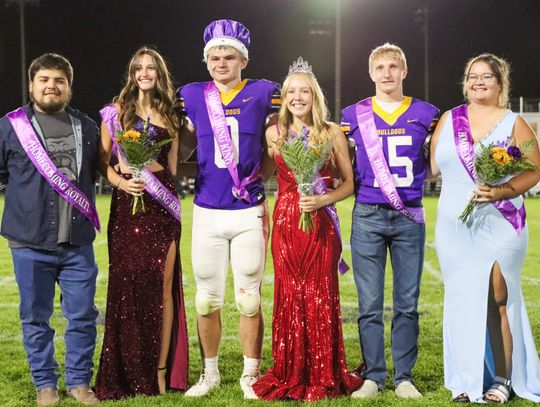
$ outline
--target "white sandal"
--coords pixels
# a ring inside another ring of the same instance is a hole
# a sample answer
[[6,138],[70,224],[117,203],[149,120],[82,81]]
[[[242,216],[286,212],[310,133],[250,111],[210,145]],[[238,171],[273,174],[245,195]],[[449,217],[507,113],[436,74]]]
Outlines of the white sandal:
[[[510,398],[511,394],[511,381],[500,376],[496,376],[489,390],[485,393],[483,398],[485,401],[500,404],[504,404],[508,402]],[[498,401],[493,399],[487,398],[488,396],[497,398]]]

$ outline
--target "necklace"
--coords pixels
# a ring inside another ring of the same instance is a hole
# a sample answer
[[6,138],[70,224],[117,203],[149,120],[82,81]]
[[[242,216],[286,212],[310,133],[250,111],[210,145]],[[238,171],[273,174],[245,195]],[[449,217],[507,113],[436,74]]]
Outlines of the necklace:
[[479,141],[486,139],[491,136],[491,134],[495,131],[502,121],[503,121],[510,111],[511,110],[507,110],[491,128],[485,136],[480,140]]
[[153,115],[153,112],[151,111],[149,112],[142,112],[142,117],[144,118],[148,118],[152,119]]
[[500,124],[506,117],[510,112],[510,110],[506,110],[506,111],[495,123],[485,135],[478,139],[479,140],[474,141],[474,144],[479,143],[486,139],[490,137]]
[[152,108],[150,108],[147,112],[145,108],[144,110],[140,105],[138,109],[141,114],[141,117],[146,120],[148,118],[152,119],[154,117],[155,113],[154,109]]

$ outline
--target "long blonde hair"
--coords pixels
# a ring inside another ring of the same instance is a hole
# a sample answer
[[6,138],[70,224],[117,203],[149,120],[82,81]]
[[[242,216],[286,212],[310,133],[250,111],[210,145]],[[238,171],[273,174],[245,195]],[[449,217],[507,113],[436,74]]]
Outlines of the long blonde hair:
[[312,129],[309,136],[309,140],[310,144],[323,144],[329,141],[333,137],[331,129],[331,124],[328,122],[329,114],[325,99],[321,88],[315,76],[310,72],[297,72],[287,76],[283,84],[281,95],[282,104],[279,113],[278,123],[280,136],[277,142],[278,145],[284,142],[287,136],[288,130],[292,127],[293,121],[293,116],[286,104],[286,97],[292,78],[299,76],[303,77],[307,80],[313,96],[313,100],[311,112]]
[[124,129],[129,129],[134,127],[140,119],[136,114],[136,104],[138,99],[139,91],[135,77],[136,67],[139,60],[143,55],[148,55],[153,58],[156,68],[157,79],[155,88],[152,94],[152,106],[158,113],[161,117],[171,137],[177,137],[180,126],[180,121],[179,117],[174,110],[175,102],[175,95],[172,78],[163,57],[155,50],[147,46],[143,46],[134,53],[127,67],[125,75],[125,84],[119,95],[114,98],[113,102],[120,105],[119,120]]

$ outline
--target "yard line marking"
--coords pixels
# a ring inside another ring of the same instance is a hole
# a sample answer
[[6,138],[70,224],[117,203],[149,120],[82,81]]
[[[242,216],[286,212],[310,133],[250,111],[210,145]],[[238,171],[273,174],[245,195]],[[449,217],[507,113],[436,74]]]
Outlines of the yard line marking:
[[522,280],[524,284],[525,283],[529,285],[540,285],[540,279],[538,278],[530,277],[526,276],[522,276]]
[[424,261],[424,269],[431,275],[440,282],[442,283],[443,281],[442,275],[440,271],[437,268],[433,267],[429,261]]
[[[22,334],[13,335],[5,334],[0,334],[0,341],[22,341]],[[221,338],[222,342],[227,341],[240,341],[238,335],[226,335]],[[358,339],[358,334],[344,334],[343,337],[344,340]],[[64,334],[55,334],[54,338],[54,342],[64,342]],[[189,336],[189,341],[193,344],[198,344],[198,336],[194,336]],[[101,343],[103,338],[103,334],[98,334],[96,343]],[[264,341],[272,341],[272,336],[270,335],[264,335]]]
[[4,277],[0,278],[0,286],[14,286],[15,284],[15,277],[13,276],[7,276],[9,277]]

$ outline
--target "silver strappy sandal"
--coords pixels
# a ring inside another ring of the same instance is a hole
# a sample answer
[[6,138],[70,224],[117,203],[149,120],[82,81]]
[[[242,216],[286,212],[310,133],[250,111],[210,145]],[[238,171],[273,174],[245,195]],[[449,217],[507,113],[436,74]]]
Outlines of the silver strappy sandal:
[[[511,388],[511,381],[500,376],[496,376],[490,389],[486,391],[483,398],[485,401],[500,404],[504,404],[508,402],[510,398],[512,389]],[[494,398],[498,399],[498,401],[494,399]]]

